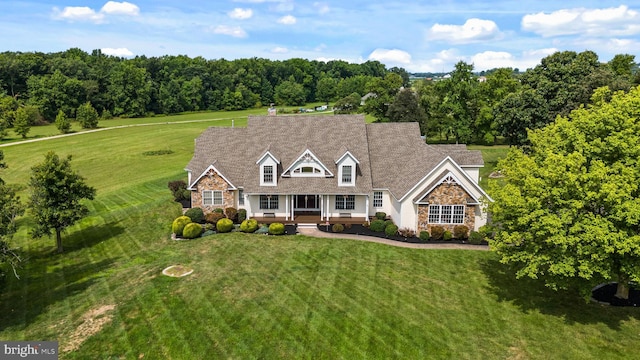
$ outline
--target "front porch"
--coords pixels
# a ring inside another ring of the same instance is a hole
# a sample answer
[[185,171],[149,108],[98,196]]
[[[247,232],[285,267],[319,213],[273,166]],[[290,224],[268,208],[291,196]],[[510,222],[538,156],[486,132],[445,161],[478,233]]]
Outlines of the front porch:
[[[322,220],[321,215],[297,215],[292,219],[286,219],[285,217],[265,216],[257,216],[252,218],[256,220],[260,223],[272,223],[276,222],[286,224],[326,224],[326,220]],[[329,224],[333,224],[337,223],[344,224],[362,224],[368,220],[364,217],[329,217]]]

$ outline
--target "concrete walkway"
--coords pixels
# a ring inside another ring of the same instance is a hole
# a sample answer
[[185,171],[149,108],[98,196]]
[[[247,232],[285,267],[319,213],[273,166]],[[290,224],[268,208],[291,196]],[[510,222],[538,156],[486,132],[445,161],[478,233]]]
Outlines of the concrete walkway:
[[320,231],[316,228],[302,228],[298,227],[298,232],[303,235],[315,237],[347,239],[373,242],[392,246],[419,249],[453,249],[476,250],[485,251],[489,250],[489,246],[483,245],[457,244],[456,243],[446,244],[428,244],[430,243],[423,244],[407,243],[369,236],[339,233],[341,234]]

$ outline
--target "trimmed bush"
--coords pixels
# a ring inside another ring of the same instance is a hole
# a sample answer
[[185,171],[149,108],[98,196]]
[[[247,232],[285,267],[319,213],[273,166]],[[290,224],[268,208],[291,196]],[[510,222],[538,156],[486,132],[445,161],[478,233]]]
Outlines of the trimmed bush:
[[230,232],[234,228],[233,224],[234,225],[232,220],[225,218],[221,218],[216,224],[216,226],[217,232],[221,233],[225,233]]
[[402,237],[409,238],[415,237],[416,234],[414,230],[407,228],[401,228],[403,229],[399,229],[398,232]]
[[445,241],[449,241],[452,240],[453,236],[452,232],[448,230],[446,230],[443,234],[443,238]]
[[205,231],[215,231],[215,229],[216,229],[214,224],[209,223],[205,223],[204,228]]
[[376,212],[375,214],[375,218],[381,220],[385,220],[387,215],[385,212]]
[[225,217],[222,214],[214,212],[211,213],[207,214],[205,217],[205,221],[208,223],[215,225],[221,219]]
[[269,232],[269,226],[265,225],[261,225],[258,230],[255,231],[256,234],[268,234]]
[[268,233],[272,235],[283,235],[285,232],[285,228],[284,224],[280,223],[274,223],[270,224],[268,229]]
[[390,220],[385,220],[385,229],[386,227],[386,226],[394,224],[393,220],[389,219]]
[[190,196],[190,192],[187,188],[186,182],[182,180],[177,180],[168,182],[168,187],[172,193],[175,201],[179,202],[183,200],[187,200]]
[[425,242],[429,241],[430,235],[428,231],[420,231],[419,236],[419,237],[421,241]]
[[481,233],[476,231],[471,231],[469,237],[469,243],[476,245],[481,245],[484,239]]
[[370,223],[370,228],[372,231],[379,232],[383,232],[386,227],[385,221],[378,219],[376,219]]
[[247,233],[253,233],[258,230],[259,226],[257,220],[253,219],[245,219],[240,225],[240,231]]
[[398,226],[394,225],[396,224],[391,223],[386,226],[384,231],[386,236],[394,236],[398,234]]
[[224,215],[224,210],[221,208],[215,208],[213,211],[213,212],[218,213]]
[[340,233],[344,231],[344,226],[341,224],[333,224],[332,228],[332,232],[336,233]]
[[201,237],[211,236],[212,235],[216,234],[216,232],[212,230],[207,230],[203,233],[202,233]]
[[201,224],[205,222],[205,218],[204,213],[202,209],[198,207],[194,207],[189,209],[185,212],[185,216],[188,216],[192,221],[193,222]]
[[229,208],[225,208],[225,214],[228,219],[230,219],[235,222],[237,221],[237,217],[238,211],[233,207],[227,207]]
[[440,226],[432,226],[431,228],[431,232],[430,234],[432,239],[438,241],[438,240],[442,240],[444,235],[445,230],[444,227]]
[[173,221],[172,226],[172,232],[176,234],[176,236],[182,237],[181,236],[183,235],[183,231],[186,225],[192,222],[190,218],[187,216],[180,216]]
[[246,209],[239,209],[238,212],[237,217],[237,221],[240,223],[247,219],[247,213]]
[[494,238],[495,234],[494,227],[490,225],[487,224],[482,226],[478,229],[478,232],[482,235],[483,239],[483,240],[492,239]]
[[184,228],[182,237],[185,238],[189,239],[193,239],[198,237],[202,234],[203,230],[202,226],[199,224],[194,222],[190,222],[192,223],[187,224]]
[[467,226],[463,225],[455,225],[453,229],[453,237],[457,239],[465,239],[468,237],[469,229]]

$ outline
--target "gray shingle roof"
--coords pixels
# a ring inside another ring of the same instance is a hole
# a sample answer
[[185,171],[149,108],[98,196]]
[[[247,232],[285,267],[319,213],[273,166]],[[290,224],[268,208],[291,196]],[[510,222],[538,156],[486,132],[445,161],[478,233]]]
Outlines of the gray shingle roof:
[[[363,115],[315,116],[249,116],[247,128],[232,128],[210,127],[197,138],[194,156],[185,169],[192,172],[193,182],[212,164],[235,186],[244,188],[245,193],[298,194],[368,194],[375,188],[388,189],[398,198],[402,197],[449,154],[460,165],[482,165],[482,159],[479,153],[467,151],[463,145],[451,147],[428,145],[422,141],[417,123],[382,123],[366,124]],[[259,166],[256,162],[267,150],[279,160],[278,175],[292,164],[307,148],[336,176],[329,178],[315,178],[277,177],[278,187],[260,187]],[[348,150],[358,161],[356,181],[353,187],[338,187],[336,159],[340,158]]]

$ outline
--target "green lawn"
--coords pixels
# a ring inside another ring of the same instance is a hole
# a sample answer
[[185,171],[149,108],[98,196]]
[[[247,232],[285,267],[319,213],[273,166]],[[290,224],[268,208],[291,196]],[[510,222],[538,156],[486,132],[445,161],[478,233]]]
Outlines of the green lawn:
[[[166,183],[186,176],[183,169],[193,153],[193,139],[208,126],[231,123],[214,119],[210,122],[150,126],[111,130],[2,148],[9,168],[0,175],[9,183],[26,183],[31,165],[41,161],[46,150],[75,156],[72,165],[99,191],[87,218],[64,233],[65,254],[55,254],[55,239],[31,240],[27,234],[30,218],[21,219],[22,228],[12,242],[25,257],[19,280],[9,276],[0,284],[0,340],[60,340],[62,359],[193,359],[221,358],[250,359],[451,359],[609,359],[633,357],[640,342],[640,317],[636,309],[614,308],[585,303],[575,292],[555,293],[532,281],[519,281],[488,252],[456,250],[412,250],[356,241],[312,238],[302,236],[274,237],[234,233],[180,242],[169,240],[170,221],[180,213],[179,205],[172,202]],[[194,268],[194,274],[179,279],[162,276],[160,270],[176,263]],[[171,150],[171,154],[145,157],[144,151]],[[236,149],[218,149],[229,153]]]

